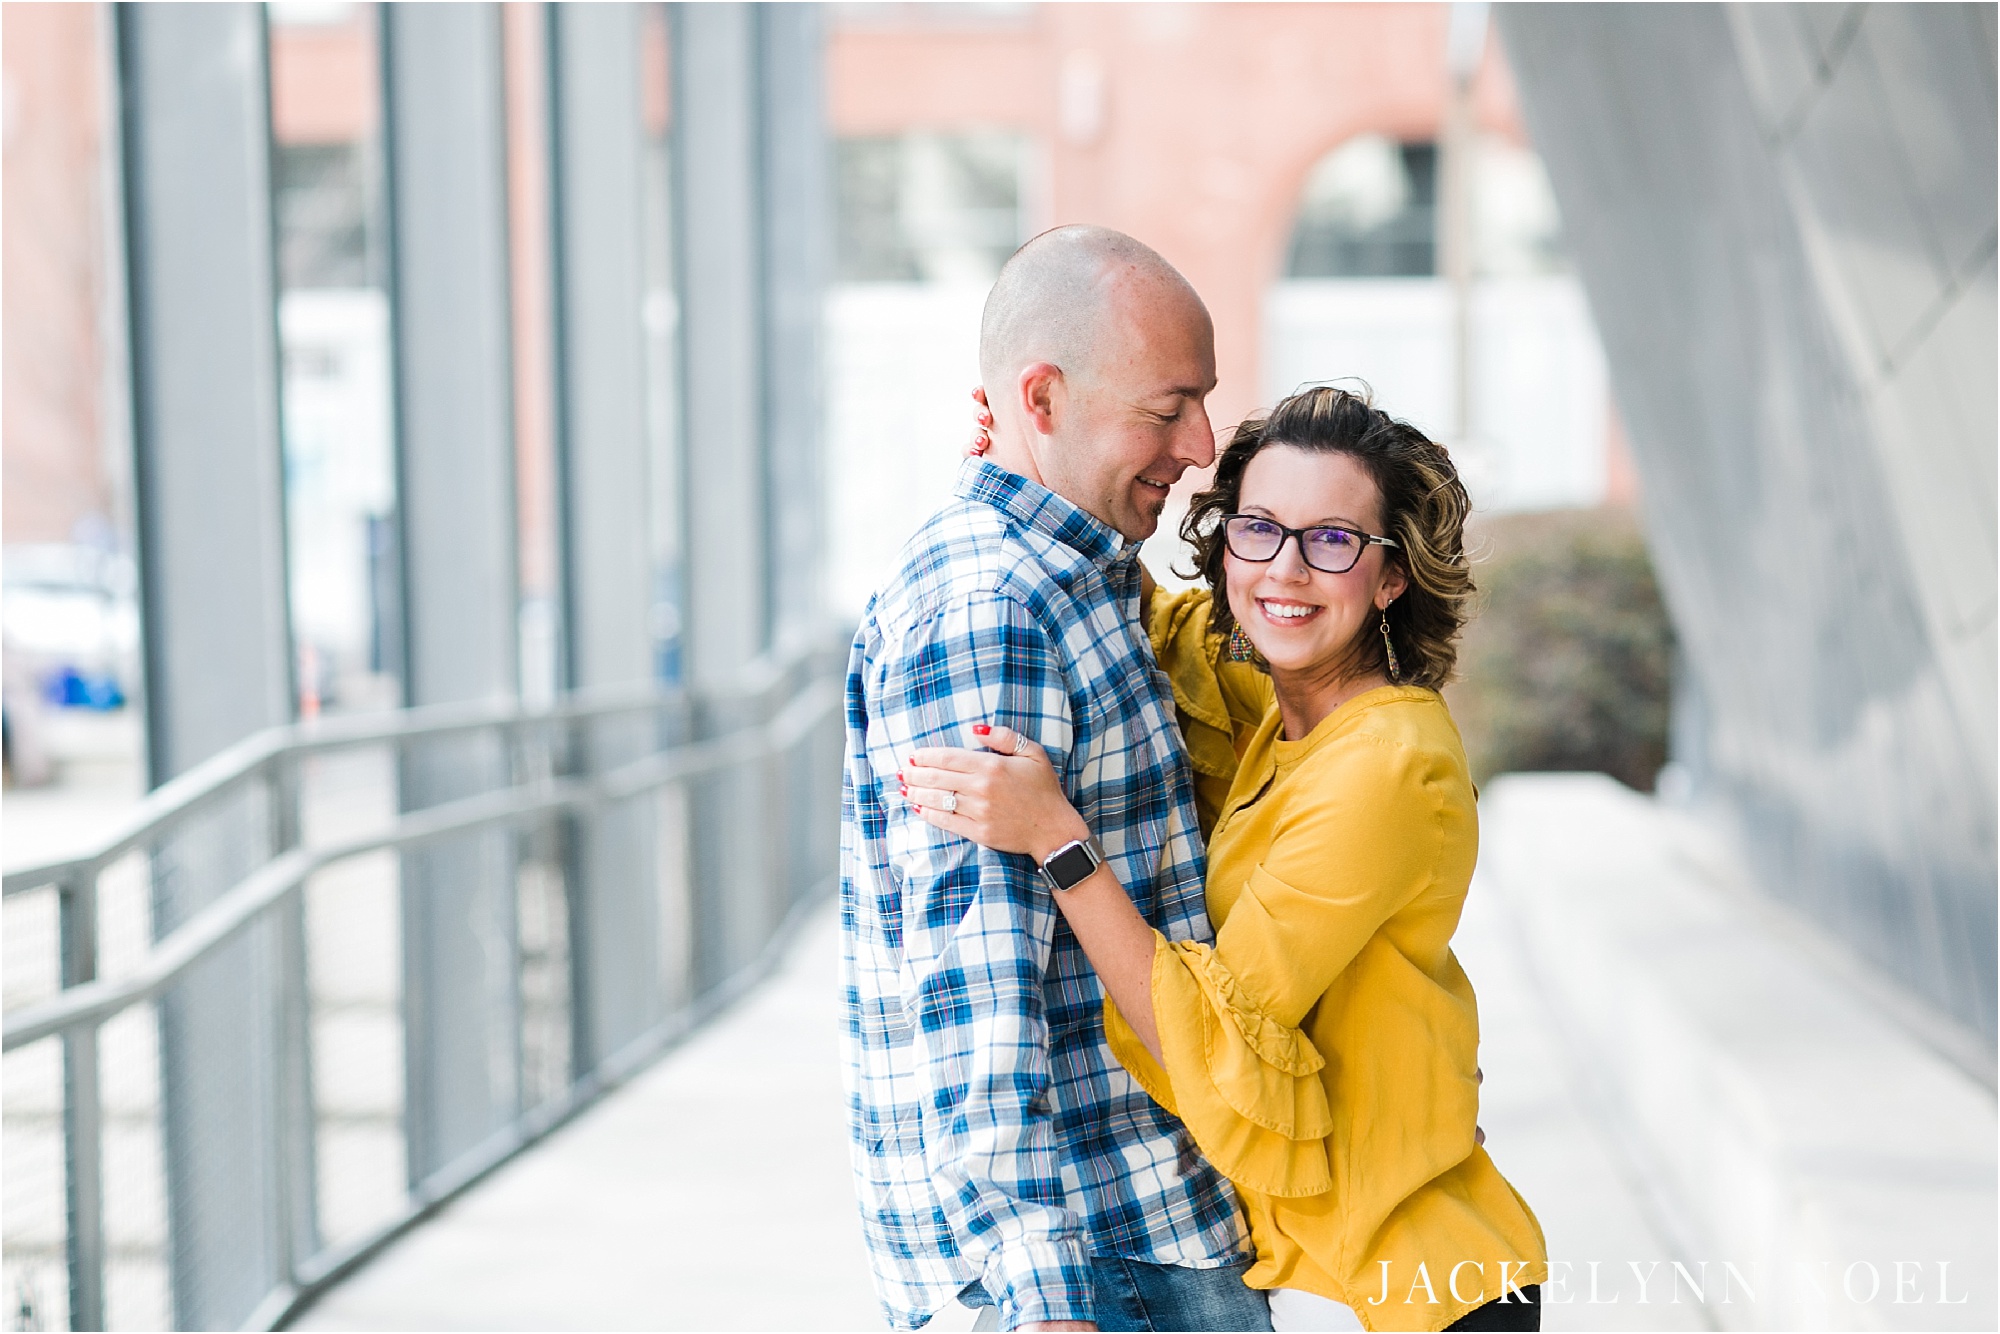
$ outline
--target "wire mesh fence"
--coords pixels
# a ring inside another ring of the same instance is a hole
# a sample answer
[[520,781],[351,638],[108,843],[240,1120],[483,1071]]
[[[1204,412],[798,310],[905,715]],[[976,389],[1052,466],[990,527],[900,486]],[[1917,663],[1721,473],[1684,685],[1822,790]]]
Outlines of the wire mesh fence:
[[87,859],[8,875],[5,902],[4,1208],[0,1222],[8,1325],[20,1329],[269,1327],[430,1207],[585,1105],[744,981],[794,908],[831,877],[837,852],[840,724],[832,657],[821,651],[770,667],[738,695],[703,701],[676,694],[566,703],[539,713],[500,708],[423,711],[261,735],[155,794],[131,826]]
[[[65,1328],[68,1320],[65,1245],[66,1236],[62,1123],[62,1057],[60,1040],[49,1038],[0,1057],[0,1088],[5,1090],[0,1116],[0,1205],[0,1265],[3,1269],[9,1325],[18,1329]],[[14,914],[10,912],[8,935],[12,939]]]

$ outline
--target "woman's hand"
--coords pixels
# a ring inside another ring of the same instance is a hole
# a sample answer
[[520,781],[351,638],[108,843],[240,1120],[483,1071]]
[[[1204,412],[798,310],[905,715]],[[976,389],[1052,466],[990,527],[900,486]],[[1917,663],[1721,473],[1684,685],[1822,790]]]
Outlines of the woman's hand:
[[[1028,854],[1041,863],[1062,846],[1088,836],[1090,830],[1069,802],[1043,749],[1005,727],[976,725],[973,730],[987,749],[929,748],[915,752],[904,768],[905,794],[926,822],[997,851]],[[1108,862],[1070,890],[1052,897],[1110,996],[1154,1059],[1162,1060],[1162,1048],[1153,1009],[1151,975],[1159,937],[1134,906]]]
[[978,405],[975,415],[976,427],[965,453],[969,456],[981,456],[991,448],[990,430],[994,422],[983,386],[975,386],[971,392]]
[[1089,836],[1089,828],[1070,803],[1043,748],[1005,726],[974,725],[974,732],[986,747],[984,751],[941,747],[914,751],[901,772],[903,794],[927,823],[996,851],[1028,854],[1040,862],[1068,843]]

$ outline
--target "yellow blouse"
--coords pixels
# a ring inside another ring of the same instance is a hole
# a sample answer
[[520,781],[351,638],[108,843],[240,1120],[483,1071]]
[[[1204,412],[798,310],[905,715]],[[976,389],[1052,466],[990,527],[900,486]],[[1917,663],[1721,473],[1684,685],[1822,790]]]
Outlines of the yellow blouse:
[[[1166,1066],[1156,1062],[1107,1000],[1107,1034],[1119,1059],[1158,1101],[1181,1117],[1205,1155],[1238,1186],[1259,1257],[1245,1279],[1253,1288],[1297,1287],[1347,1304],[1369,1330],[1439,1330],[1509,1287],[1545,1281],[1547,1251],[1538,1221],[1476,1142],[1478,1021],[1473,989],[1450,949],[1476,858],[1477,816],[1461,739],[1439,695],[1425,688],[1375,688],[1341,706],[1301,741],[1286,741],[1267,679],[1244,665],[1221,662],[1207,632],[1207,593],[1155,598],[1151,627],[1159,659],[1173,683],[1210,837],[1207,903],[1217,934],[1214,946],[1158,940],[1151,986]],[[1238,761],[1226,797],[1211,807],[1224,757]]]

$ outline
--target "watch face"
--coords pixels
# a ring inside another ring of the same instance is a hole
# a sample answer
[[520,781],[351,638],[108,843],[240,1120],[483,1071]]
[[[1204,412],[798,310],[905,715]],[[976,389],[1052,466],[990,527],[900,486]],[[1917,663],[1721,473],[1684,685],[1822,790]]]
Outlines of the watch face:
[[1044,868],[1059,888],[1068,889],[1086,879],[1095,868],[1096,864],[1088,849],[1083,844],[1072,844],[1051,857]]

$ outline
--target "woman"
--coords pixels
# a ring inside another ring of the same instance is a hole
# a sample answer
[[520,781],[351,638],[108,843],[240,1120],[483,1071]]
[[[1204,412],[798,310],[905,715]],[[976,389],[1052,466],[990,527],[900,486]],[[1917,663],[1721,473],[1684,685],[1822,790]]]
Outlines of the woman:
[[[1477,841],[1475,798],[1459,737],[1437,689],[1448,679],[1472,587],[1461,544],[1468,499],[1445,450],[1351,394],[1324,387],[1300,393],[1238,429],[1184,525],[1209,589],[1152,601],[1148,630],[1173,688],[1210,833],[1208,894],[1215,944],[1170,943],[1147,927],[1106,865],[1054,898],[1106,987],[1106,1029],[1118,1058],[1152,1096],[1180,1116],[1207,1157],[1237,1184],[1259,1256],[1245,1282],[1271,1291],[1278,1328],[1536,1329],[1546,1254],[1539,1224],[1478,1143],[1477,1011],[1471,987],[1449,948],[1473,868]],[[920,750],[904,773],[908,797],[933,825],[1042,863],[1089,835],[1039,746],[998,726],[984,735],[989,751]]]

